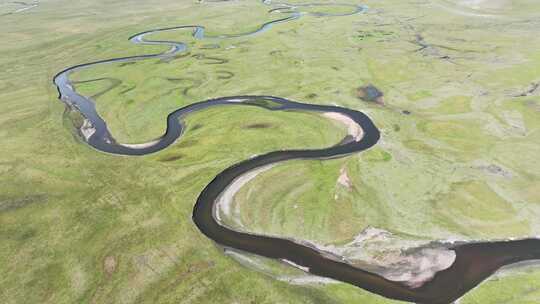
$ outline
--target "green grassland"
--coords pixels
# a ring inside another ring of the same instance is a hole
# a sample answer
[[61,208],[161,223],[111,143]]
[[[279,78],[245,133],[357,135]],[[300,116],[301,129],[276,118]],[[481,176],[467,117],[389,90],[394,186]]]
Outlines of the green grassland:
[[[342,159],[319,161],[296,161],[278,165],[251,180],[235,197],[244,226],[252,231],[300,238],[323,244],[344,244],[369,226],[424,240],[467,239],[495,239],[540,235],[540,91],[527,92],[533,83],[540,82],[540,40],[535,34],[540,24],[535,1],[516,1],[511,8],[487,11],[492,17],[470,16],[479,12],[442,0],[426,1],[365,1],[371,10],[366,14],[335,18],[304,17],[250,37],[196,40],[185,30],[160,33],[146,38],[179,40],[189,45],[189,51],[169,61],[147,60],[128,65],[116,64],[97,67],[72,74],[77,91],[96,99],[97,108],[119,142],[138,143],[152,140],[164,132],[166,114],[179,107],[214,97],[248,94],[272,95],[311,103],[339,105],[365,111],[382,131],[382,140],[374,149]],[[88,1],[42,0],[37,8],[0,17],[3,34],[0,55],[0,201],[0,303],[397,303],[344,284],[291,285],[238,263],[200,233],[191,221],[191,209],[200,191],[219,171],[250,156],[278,149],[327,147],[340,141],[346,133],[344,127],[315,114],[273,112],[252,107],[226,107],[210,109],[188,117],[186,134],[174,145],[158,153],[142,157],[119,157],[96,152],[81,140],[74,125],[81,119],[65,110],[52,83],[52,76],[68,66],[102,59],[164,51],[167,47],[134,45],[126,39],[134,33],[161,27],[196,24],[205,26],[209,35],[249,32],[265,22],[286,16],[278,13],[267,14],[268,7],[257,1],[206,2],[188,1]],[[460,303],[535,303],[540,302],[539,267],[507,269],[464,297]],[[356,98],[355,88],[371,83],[385,93],[384,106],[366,103]],[[347,187],[337,182],[342,170],[346,171],[352,186]],[[342,12],[343,8],[330,7],[326,11]]]

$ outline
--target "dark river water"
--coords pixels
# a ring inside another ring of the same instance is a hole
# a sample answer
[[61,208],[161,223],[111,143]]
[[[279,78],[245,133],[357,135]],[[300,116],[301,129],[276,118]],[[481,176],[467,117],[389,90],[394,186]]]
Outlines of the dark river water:
[[[145,155],[165,149],[181,137],[184,130],[183,118],[192,113],[212,107],[230,106],[239,107],[258,107],[273,111],[295,111],[325,113],[330,112],[343,114],[360,126],[364,133],[361,139],[341,142],[331,147],[308,150],[280,150],[257,156],[234,165],[219,173],[200,193],[193,211],[193,221],[203,234],[221,245],[275,259],[286,260],[308,269],[310,273],[348,283],[389,298],[417,303],[447,304],[454,301],[487,278],[502,266],[526,260],[540,259],[540,239],[531,239],[491,242],[462,243],[445,247],[456,252],[456,259],[450,268],[437,273],[434,278],[418,288],[412,288],[403,283],[389,280],[379,275],[337,260],[301,241],[240,232],[221,225],[214,216],[214,207],[220,195],[239,177],[251,171],[268,165],[296,159],[325,159],[342,157],[368,149],[376,145],[380,137],[380,132],[368,116],[358,111],[336,106],[307,104],[271,96],[237,96],[216,98],[189,105],[170,113],[167,118],[167,129],[163,136],[146,145],[123,145],[115,141],[108,129],[106,123],[97,112],[93,100],[77,93],[69,79],[69,75],[76,71],[102,64],[138,61],[151,58],[166,59],[186,50],[186,44],[180,42],[147,40],[144,36],[161,31],[191,30],[195,39],[206,39],[204,27],[194,25],[158,29],[137,34],[130,38],[132,42],[142,44],[167,45],[170,49],[164,53],[109,59],[70,67],[57,74],[54,79],[62,101],[82,114],[91,126],[92,132],[86,139],[89,145],[100,151],[120,155]],[[229,38],[256,34],[268,29],[275,24],[295,20],[306,14],[299,11],[297,7],[283,5],[271,11],[286,10],[287,17],[265,23],[257,30],[249,33],[215,36],[211,38]],[[350,13],[337,16],[361,13],[367,8],[355,5]],[[309,14],[328,17],[333,15],[318,12]]]

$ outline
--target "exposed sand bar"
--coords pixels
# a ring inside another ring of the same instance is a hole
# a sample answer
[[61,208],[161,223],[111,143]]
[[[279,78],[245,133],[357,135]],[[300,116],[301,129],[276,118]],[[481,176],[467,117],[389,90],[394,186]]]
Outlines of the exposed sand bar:
[[227,188],[220,196],[216,202],[214,206],[214,216],[217,220],[219,222],[223,224],[223,219],[222,221],[221,215],[223,215],[230,219],[233,219],[235,223],[241,227],[244,227],[239,217],[239,209],[234,210],[234,214],[233,215],[232,205],[235,194],[245,185],[254,178],[261,173],[270,169],[275,165],[267,165],[269,166],[262,167],[247,173],[237,178],[234,182],[230,184]]
[[339,122],[347,126],[348,130],[348,134],[352,136],[353,137],[355,141],[359,141],[363,136],[363,131],[360,126],[349,117],[341,113],[333,112],[327,112],[323,114],[323,116]]

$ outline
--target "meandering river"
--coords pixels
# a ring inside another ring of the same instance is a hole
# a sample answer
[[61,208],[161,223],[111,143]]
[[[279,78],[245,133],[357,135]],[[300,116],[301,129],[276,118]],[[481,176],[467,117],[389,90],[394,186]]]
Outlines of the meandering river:
[[[296,159],[324,159],[344,157],[353,153],[359,153],[376,145],[380,137],[380,132],[370,118],[362,112],[337,106],[308,104],[272,96],[230,96],[203,101],[178,109],[168,115],[166,132],[159,138],[146,144],[128,145],[117,142],[108,129],[106,123],[96,110],[94,102],[76,91],[69,78],[71,73],[103,64],[129,62],[153,58],[165,59],[187,50],[187,45],[181,42],[148,40],[144,36],[159,32],[185,29],[191,30],[195,39],[208,39],[202,26],[190,25],[151,30],[129,37],[132,42],[138,44],[167,45],[169,50],[162,53],[109,59],[77,65],[63,70],[54,77],[54,83],[58,89],[60,99],[72,108],[80,112],[85,118],[85,137],[88,144],[99,151],[121,155],[145,155],[165,149],[179,139],[184,131],[183,119],[192,113],[212,107],[230,106],[239,107],[259,107],[272,111],[297,111],[323,113],[337,113],[345,116],[361,128],[363,135],[326,148],[307,150],[280,150],[257,156],[234,165],[219,173],[200,193],[193,210],[193,220],[202,233],[221,245],[275,259],[284,260],[306,269],[312,274],[342,281],[389,298],[417,303],[444,304],[451,303],[490,276],[502,266],[526,260],[540,259],[540,239],[533,239],[493,242],[464,243],[447,245],[447,249],[455,252],[456,258],[450,267],[437,273],[434,278],[419,287],[411,287],[404,283],[390,280],[382,276],[351,265],[299,240],[281,238],[236,231],[222,225],[215,217],[214,207],[220,196],[235,180],[252,171],[270,165]],[[301,12],[303,7],[322,6],[318,4],[291,5],[284,3],[275,4],[271,11],[284,13],[288,16],[263,24],[255,31],[247,33],[215,36],[223,39],[258,34],[278,23],[292,21],[310,14],[320,17],[345,16],[364,12],[367,7],[346,5],[352,9],[350,13],[333,14]]]

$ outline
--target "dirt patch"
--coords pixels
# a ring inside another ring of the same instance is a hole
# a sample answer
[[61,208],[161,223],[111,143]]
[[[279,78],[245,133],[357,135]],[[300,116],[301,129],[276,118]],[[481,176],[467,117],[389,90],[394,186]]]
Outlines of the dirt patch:
[[113,256],[106,256],[103,262],[103,266],[105,273],[109,276],[110,276],[116,271],[118,264],[118,263],[117,259]]
[[345,166],[343,166],[340,171],[340,175],[338,178],[337,183],[341,185],[350,190],[351,188],[352,190],[352,183],[348,175],[348,174],[347,170]]

